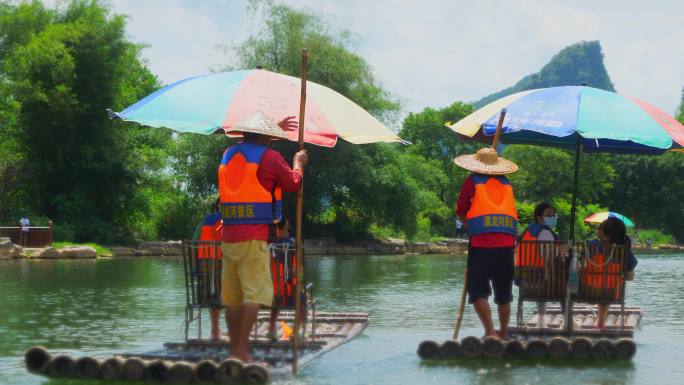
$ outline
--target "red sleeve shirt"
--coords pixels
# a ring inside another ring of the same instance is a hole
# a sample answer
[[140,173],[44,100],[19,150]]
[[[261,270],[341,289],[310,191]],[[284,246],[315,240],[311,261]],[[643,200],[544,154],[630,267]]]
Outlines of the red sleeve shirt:
[[[284,192],[295,192],[299,190],[302,182],[303,176],[300,170],[292,170],[281,154],[272,149],[268,149],[264,153],[260,162],[257,177],[260,183],[269,191],[276,185],[280,186]],[[250,224],[248,225],[224,225],[222,233],[223,242],[231,243],[252,240],[268,240],[270,224]]]
[[[515,247],[515,237],[509,234],[499,233],[484,233],[470,236],[470,246],[479,248]],[[465,217],[471,206],[473,198],[475,194],[475,186],[471,176],[468,176],[464,181],[457,202],[456,211],[456,215],[460,217]]]

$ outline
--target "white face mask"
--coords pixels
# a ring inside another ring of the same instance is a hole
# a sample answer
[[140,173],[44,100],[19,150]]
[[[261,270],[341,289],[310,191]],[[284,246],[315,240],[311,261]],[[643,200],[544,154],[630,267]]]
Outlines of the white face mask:
[[556,227],[557,223],[557,217],[555,216],[552,216],[548,217],[544,217],[544,224],[552,228]]

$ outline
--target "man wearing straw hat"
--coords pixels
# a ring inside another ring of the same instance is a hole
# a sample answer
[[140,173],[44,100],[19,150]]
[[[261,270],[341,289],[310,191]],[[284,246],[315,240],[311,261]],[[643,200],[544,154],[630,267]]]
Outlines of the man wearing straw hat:
[[293,158],[293,171],[280,154],[267,146],[272,139],[288,139],[282,128],[289,129],[297,127],[294,117],[287,117],[277,125],[262,112],[258,111],[226,130],[226,134],[241,134],[245,140],[225,150],[218,172],[220,203],[220,211],[223,222],[222,239],[223,264],[222,269],[222,298],[227,310],[231,348],[231,356],[245,362],[251,361],[248,341],[250,332],[253,327],[261,305],[270,306],[274,297],[270,270],[270,258],[267,243],[271,226],[282,219],[281,206],[282,192],[295,192],[299,190],[303,177],[302,168],[307,162],[306,151],[298,151]]
[[[512,162],[499,157],[495,149],[489,147],[478,150],[476,154],[460,156],[454,159],[455,164],[473,173],[465,179],[458,200],[456,214],[465,225],[470,239],[470,244],[467,263],[466,285],[468,294],[468,302],[473,305],[485,329],[485,336],[507,338],[513,282],[515,238],[517,234],[517,212],[512,188],[505,175],[517,171],[518,167]],[[494,290],[494,299],[498,309],[500,328],[497,334],[494,328],[488,298],[491,294],[490,280]]]

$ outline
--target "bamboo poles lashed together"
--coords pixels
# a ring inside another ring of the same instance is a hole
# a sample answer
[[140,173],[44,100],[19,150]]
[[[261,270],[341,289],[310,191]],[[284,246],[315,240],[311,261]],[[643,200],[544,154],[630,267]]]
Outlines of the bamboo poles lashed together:
[[[300,338],[300,329],[302,321],[301,316],[301,296],[303,272],[302,231],[303,199],[303,180],[297,195],[296,220],[296,256],[298,259],[295,276],[296,278],[295,303],[295,319],[292,338],[292,374],[297,375],[297,362]],[[308,52],[306,48],[302,48],[301,73],[301,86],[298,145],[299,151],[304,150],[304,135],[305,113],[306,96],[307,66]]]
[[[463,289],[462,289],[460,306],[452,339],[457,341],[464,313],[467,290],[468,278],[467,280],[468,273],[468,269],[467,265],[464,274]],[[503,108],[500,115],[494,139],[492,144],[492,148],[497,151],[498,144],[505,116],[507,112],[506,108]],[[470,253],[470,247],[469,250]]]

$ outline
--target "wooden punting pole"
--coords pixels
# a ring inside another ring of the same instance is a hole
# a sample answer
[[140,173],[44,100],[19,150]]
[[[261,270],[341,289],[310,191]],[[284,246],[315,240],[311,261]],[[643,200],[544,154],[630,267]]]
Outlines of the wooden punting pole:
[[[296,255],[299,261],[296,267],[295,314],[295,319],[292,340],[292,370],[293,374],[297,375],[297,360],[300,337],[300,329],[302,321],[301,316],[301,298],[304,258],[302,251],[302,232],[303,198],[303,178],[302,184],[297,194],[296,223]],[[299,151],[304,150],[304,134],[305,114],[306,96],[307,66],[308,52],[306,48],[302,49],[301,74],[301,92],[300,103],[299,126]]]

